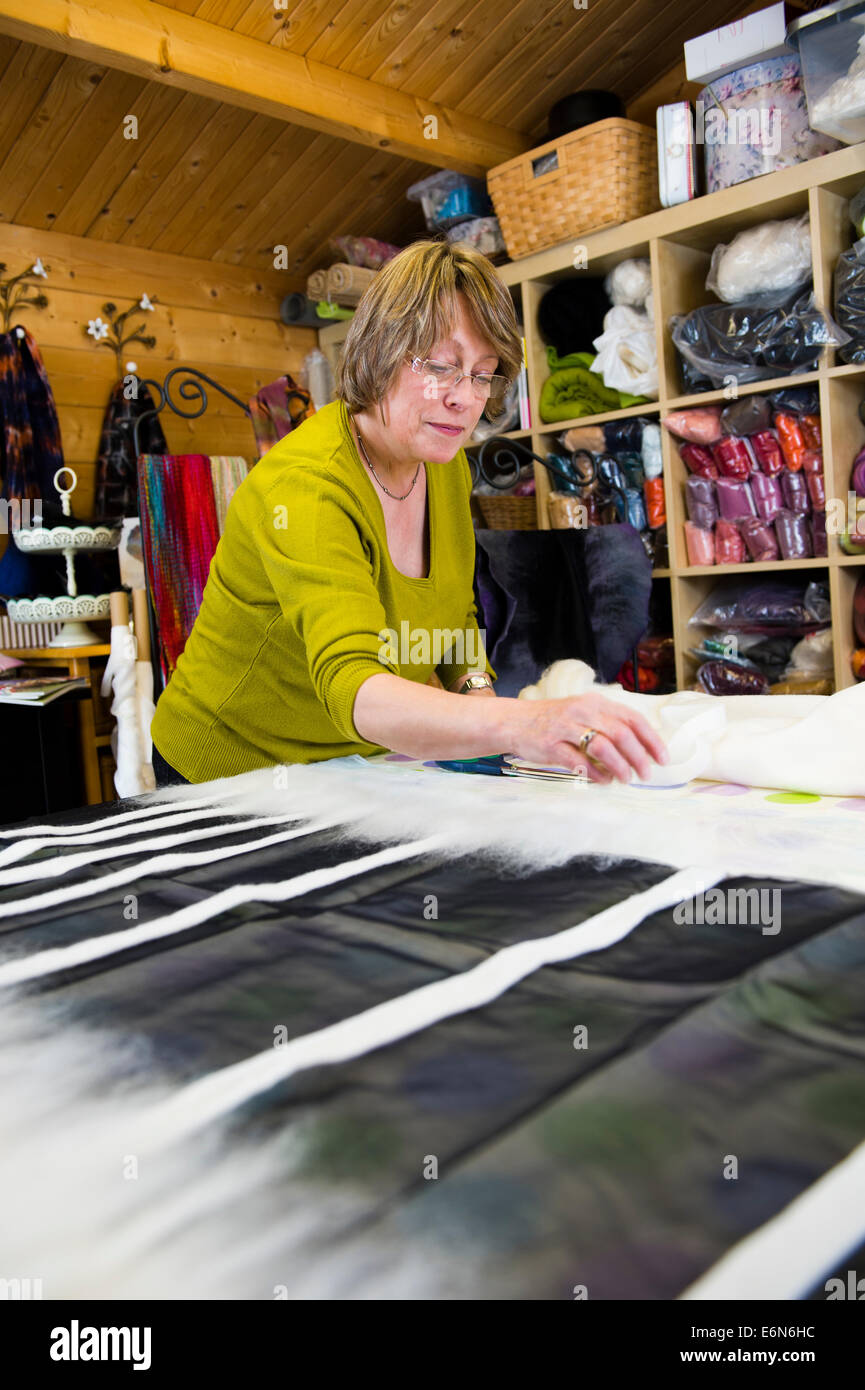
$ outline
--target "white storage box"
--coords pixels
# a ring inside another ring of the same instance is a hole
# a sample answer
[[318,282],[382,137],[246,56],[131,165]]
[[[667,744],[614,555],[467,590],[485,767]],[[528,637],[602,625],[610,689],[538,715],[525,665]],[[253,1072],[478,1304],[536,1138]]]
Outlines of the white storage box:
[[691,81],[711,82],[715,78],[759,60],[782,56],[789,51],[786,45],[784,3],[777,3],[764,9],[685,42],[684,51],[687,78]]

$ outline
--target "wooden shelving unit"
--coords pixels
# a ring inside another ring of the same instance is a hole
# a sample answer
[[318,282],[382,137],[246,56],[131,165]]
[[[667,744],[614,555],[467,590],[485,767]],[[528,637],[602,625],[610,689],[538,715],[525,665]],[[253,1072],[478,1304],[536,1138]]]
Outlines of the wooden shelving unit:
[[[731,398],[722,389],[694,395],[682,393],[676,353],[667,328],[670,317],[714,301],[704,285],[712,250],[746,228],[765,221],[809,213],[815,296],[818,306],[832,314],[834,268],[839,255],[852,244],[853,232],[848,216],[849,198],[865,184],[865,144],[859,144],[606,230],[582,235],[567,243],[498,268],[499,275],[511,291],[525,327],[533,429],[513,432],[511,437],[527,439],[536,455],[555,452],[555,438],[571,425],[588,425],[636,415],[661,418],[673,409]],[[574,269],[575,246],[589,275],[605,274],[621,260],[638,256],[650,259],[659,368],[659,399],[646,405],[549,425],[540,421],[537,406],[548,371],[544,346],[537,329],[537,306],[545,290],[557,281],[584,273]],[[670,556],[670,569],[655,570],[655,582],[669,584],[678,688],[692,686],[697,662],[687,654],[697,635],[687,621],[721,575],[800,570],[828,575],[833,617],[834,670],[836,690],[855,684],[849,660],[855,647],[851,605],[858,576],[865,573],[865,558],[844,555],[837,535],[829,534],[827,559],[694,567],[688,564],[684,537],[686,468],[669,433],[662,429],[664,475]],[[865,428],[858,416],[858,405],[865,395],[865,367],[836,363],[834,351],[826,350],[816,371],[738,386],[738,395],[761,394],[788,385],[819,384],[827,498],[847,498],[852,460],[865,441]],[[536,464],[538,525],[548,530],[549,474]],[[348,326],[343,322],[320,331],[320,342],[334,364]]]

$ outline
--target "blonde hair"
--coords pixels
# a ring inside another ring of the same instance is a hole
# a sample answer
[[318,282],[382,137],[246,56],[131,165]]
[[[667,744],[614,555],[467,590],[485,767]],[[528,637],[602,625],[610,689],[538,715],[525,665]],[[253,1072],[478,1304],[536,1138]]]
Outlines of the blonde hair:
[[[513,382],[522,364],[521,342],[511,296],[486,257],[461,243],[425,240],[410,244],[378,272],[362,297],[350,325],[337,371],[337,393],[352,414],[380,403],[408,355],[427,358],[434,344],[454,328],[457,292],[465,295],[475,330],[490,343],[498,357],[497,373]],[[487,415],[501,413],[502,395],[488,402]]]

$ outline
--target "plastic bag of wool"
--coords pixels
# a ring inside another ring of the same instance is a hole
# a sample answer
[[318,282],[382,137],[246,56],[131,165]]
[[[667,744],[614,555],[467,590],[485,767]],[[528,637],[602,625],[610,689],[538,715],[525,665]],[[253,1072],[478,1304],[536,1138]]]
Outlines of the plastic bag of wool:
[[[681,1032],[680,1053],[707,1067],[704,1094],[737,1010],[755,1059],[765,1058],[763,1084],[745,1067],[740,1107],[775,1091],[770,1061],[790,1085],[789,1039],[763,1011],[759,972],[795,1000],[811,989],[838,1015],[825,1040],[837,1067],[846,1025],[837,990],[860,958],[865,884],[860,817],[830,802],[784,809],[763,801],[682,795],[681,787],[538,783],[380,765],[356,758],[275,768],[204,784],[172,787],[104,811],[0,832],[0,1202],[0,1275],[43,1277],[45,1298],[464,1298],[538,1295],[560,1285],[554,1254],[542,1274],[496,1253],[503,1212],[491,1213],[482,1249],[475,1236],[492,1193],[504,1187],[507,1209],[525,1222],[551,1188],[546,1168],[514,1196],[507,1153],[466,1187],[461,1169],[524,1133],[565,1088],[584,1108],[625,1085],[646,1106],[642,1046],[658,1028]],[[643,1269],[640,1296],[730,1297],[722,1260],[743,1257],[723,1224],[677,1206],[690,1194],[695,1211],[711,1213],[716,1156],[732,1106],[725,1088],[718,1118],[700,1120],[710,1158],[679,1183],[650,1156],[671,1105],[659,1090],[630,1144],[649,1144],[647,1161],[618,1171],[601,1151],[568,1173],[587,1187],[577,1204],[563,1189],[544,1211],[545,1251],[566,1214],[596,1211],[593,1183],[603,1181],[613,1221],[598,1248],[594,1290],[622,1297],[609,1255],[642,1220],[664,1228],[677,1253]],[[853,722],[862,691],[813,699],[768,697],[746,719],[746,699],[635,696],[611,686],[607,693],[649,711],[682,769],[709,745],[716,770],[727,738],[734,756],[777,735],[784,757],[801,760],[801,725],[825,764],[856,771],[843,794],[863,793]],[[807,1179],[796,1171],[783,1203],[800,1191],[804,1212],[790,1211],[779,1253],[769,1218],[779,1206],[774,1188],[736,1229],[757,1243],[734,1280],[775,1298],[798,1297],[857,1240],[838,1192],[862,1181],[861,1134],[838,1121]],[[803,908],[786,910],[784,933],[656,935],[666,913],[736,874],[794,883]],[[602,1024],[582,1083],[570,1043],[524,1067],[543,1035],[542,992],[569,1022],[596,1006]],[[459,874],[464,884],[454,922],[419,921],[395,903],[402,882],[445,888]],[[573,692],[587,668],[563,662],[526,694]],[[329,1183],[317,1177],[357,1131],[379,1137],[353,1145],[351,1174]],[[715,952],[707,984],[675,976],[693,957]],[[821,1038],[802,1028],[810,1076],[826,1068]],[[441,1182],[418,1185],[421,1159],[442,1150]],[[437,1113],[454,1092],[450,1160]],[[441,1062],[449,1029],[462,1038],[459,1067]],[[510,876],[492,918],[486,906],[498,869]],[[474,1064],[484,1083],[469,1105],[460,1089]],[[638,961],[639,988],[631,991],[617,950]],[[645,1167],[649,1189],[635,1217],[635,1174]],[[445,1242],[428,1243],[450,1193]],[[793,702],[773,733],[755,720]],[[802,787],[798,760],[773,783]],[[280,1046],[269,1035],[283,1016],[291,1020]],[[579,1229],[586,1260],[594,1216]],[[515,1057],[484,1062],[494,1043]],[[523,882],[531,916],[515,915]],[[757,1114],[752,1143],[770,1142]],[[400,1144],[389,1139],[400,1104]],[[625,1007],[646,1013],[626,1028]],[[517,1008],[506,1028],[495,1012]],[[130,890],[142,910],[127,917]]]

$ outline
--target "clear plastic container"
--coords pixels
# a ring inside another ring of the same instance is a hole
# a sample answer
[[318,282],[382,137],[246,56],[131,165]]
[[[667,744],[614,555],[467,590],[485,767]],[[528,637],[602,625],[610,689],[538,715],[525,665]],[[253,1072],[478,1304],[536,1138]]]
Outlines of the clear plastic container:
[[428,230],[444,228],[474,217],[486,216],[492,209],[484,181],[451,170],[442,170],[407,188],[406,197],[421,204]]
[[838,2],[808,13],[789,25],[786,32],[788,45],[799,52],[811,127],[846,144],[852,144],[865,140],[865,0],[838,0]]

